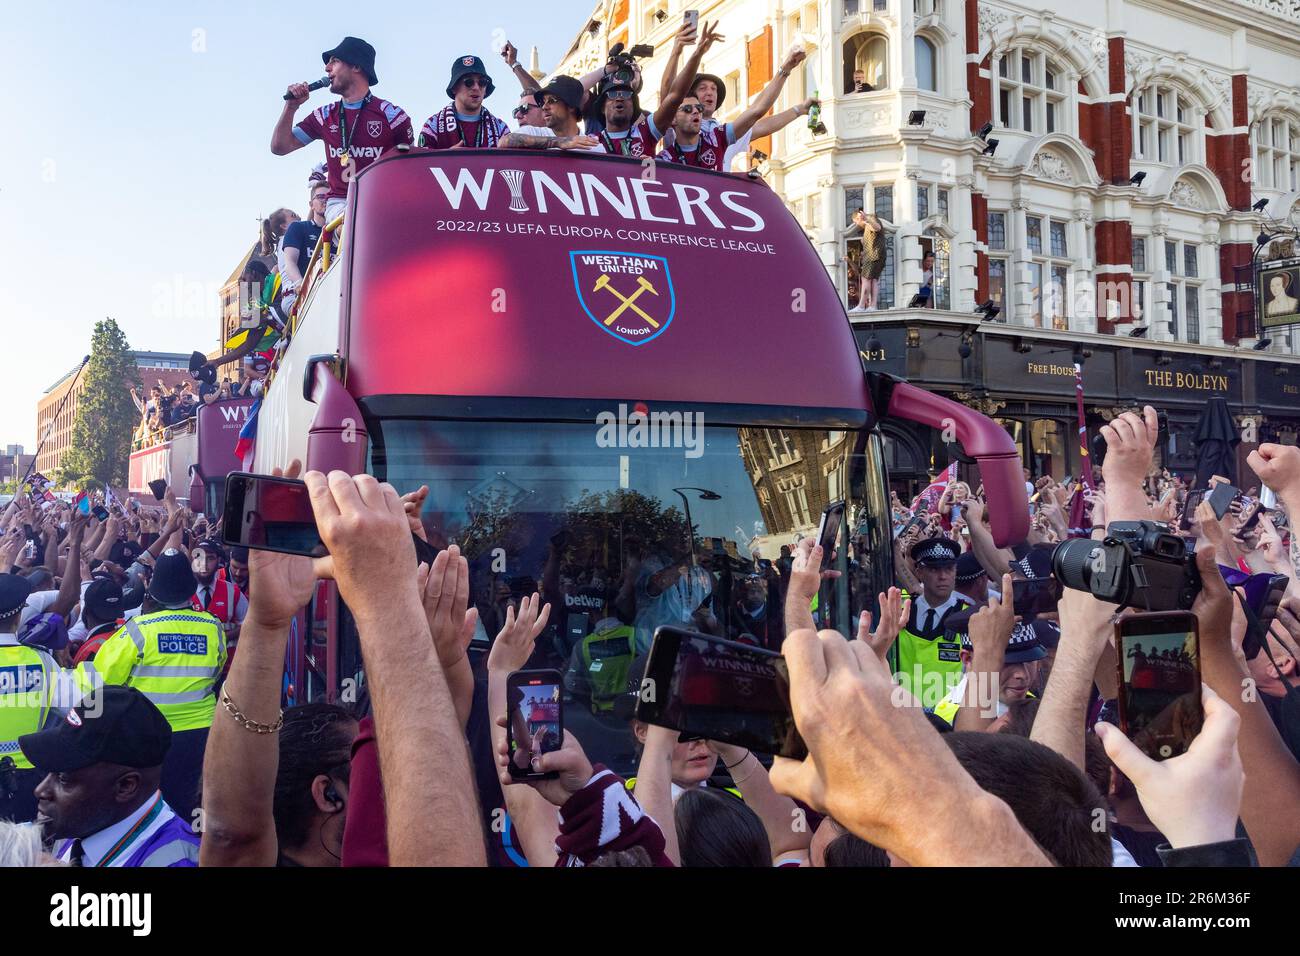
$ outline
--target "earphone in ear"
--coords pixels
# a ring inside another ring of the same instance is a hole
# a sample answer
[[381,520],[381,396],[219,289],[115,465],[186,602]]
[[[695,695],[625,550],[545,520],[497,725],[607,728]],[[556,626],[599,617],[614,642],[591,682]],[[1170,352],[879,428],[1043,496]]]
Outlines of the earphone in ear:
[[332,782],[327,784],[323,792],[324,798],[329,801],[335,810],[341,810],[344,802]]

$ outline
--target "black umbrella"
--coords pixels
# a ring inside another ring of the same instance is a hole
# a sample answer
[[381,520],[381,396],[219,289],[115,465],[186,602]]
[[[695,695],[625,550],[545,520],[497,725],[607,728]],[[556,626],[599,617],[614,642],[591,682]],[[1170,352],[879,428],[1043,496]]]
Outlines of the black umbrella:
[[1205,411],[1199,419],[1194,438],[1197,450],[1196,488],[1207,488],[1211,476],[1218,475],[1227,478],[1235,484],[1236,463],[1235,448],[1240,440],[1225,399],[1216,397],[1209,400]]

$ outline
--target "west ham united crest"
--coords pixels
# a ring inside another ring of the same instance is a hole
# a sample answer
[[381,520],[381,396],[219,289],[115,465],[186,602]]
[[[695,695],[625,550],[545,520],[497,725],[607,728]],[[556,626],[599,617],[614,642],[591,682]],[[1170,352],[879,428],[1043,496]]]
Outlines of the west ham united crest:
[[570,257],[578,302],[597,327],[618,339],[632,345],[641,345],[659,336],[667,329],[675,314],[675,296],[667,258],[614,251],[570,251]]

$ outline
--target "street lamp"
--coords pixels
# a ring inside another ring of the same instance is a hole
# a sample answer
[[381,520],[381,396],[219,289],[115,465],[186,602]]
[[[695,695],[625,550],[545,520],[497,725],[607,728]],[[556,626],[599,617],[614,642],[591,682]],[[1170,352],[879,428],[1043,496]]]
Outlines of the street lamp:
[[720,500],[722,496],[712,490],[687,486],[670,489],[681,497],[683,503],[686,521],[686,530],[692,567],[697,564],[694,530],[689,505],[689,500],[685,492],[690,491],[697,492],[700,500],[714,501]]

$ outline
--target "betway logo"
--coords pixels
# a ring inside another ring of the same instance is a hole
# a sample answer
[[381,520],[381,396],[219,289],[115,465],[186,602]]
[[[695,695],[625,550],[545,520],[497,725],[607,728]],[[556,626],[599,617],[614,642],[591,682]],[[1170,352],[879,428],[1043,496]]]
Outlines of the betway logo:
[[[696,184],[664,183],[638,177],[600,177],[593,173],[568,173],[562,183],[538,169],[527,175],[537,212],[541,214],[562,208],[575,216],[607,218],[611,213],[629,221],[679,224],[691,226],[706,222],[715,228],[743,232],[758,232],[765,228],[765,219],[742,204],[750,198],[746,192],[735,190],[724,190],[716,193]],[[487,211],[500,172],[514,174],[497,191],[503,203],[523,191],[523,182],[515,179],[519,171],[487,168],[477,180],[469,168],[459,167],[454,184],[443,167],[431,165],[430,170],[451,209],[459,211],[467,198],[481,212]],[[743,225],[734,221],[734,216],[742,217]]]
[[[383,147],[379,146],[361,146],[351,145],[347,151],[349,155],[358,158],[378,159],[383,151]],[[344,150],[340,147],[328,146],[328,153],[331,158],[337,158],[343,154]]]

